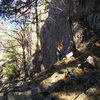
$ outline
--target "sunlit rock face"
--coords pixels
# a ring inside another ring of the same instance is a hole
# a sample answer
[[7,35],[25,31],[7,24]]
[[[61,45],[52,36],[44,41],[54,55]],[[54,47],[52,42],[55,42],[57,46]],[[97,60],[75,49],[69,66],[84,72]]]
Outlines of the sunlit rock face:
[[51,4],[50,5],[50,10],[48,16],[48,17],[45,22],[43,26],[42,25],[41,34],[41,42],[42,46],[43,60],[43,65],[44,63],[45,67],[48,67],[56,62],[56,61],[61,59],[66,56],[66,54],[70,52],[72,49],[73,48],[72,43],[72,33],[70,24],[69,19],[69,5],[68,0],[60,0],[58,3],[58,0],[52,0]]

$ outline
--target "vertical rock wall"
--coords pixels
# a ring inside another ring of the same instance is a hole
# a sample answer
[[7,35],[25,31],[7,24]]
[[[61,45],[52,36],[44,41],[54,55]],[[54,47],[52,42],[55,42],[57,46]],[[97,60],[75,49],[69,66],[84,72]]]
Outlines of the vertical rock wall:
[[72,49],[73,48],[72,43],[72,36],[71,27],[69,19],[69,10],[70,6],[69,4],[69,0],[60,0],[58,3],[58,0],[52,0],[51,4],[50,5],[50,9],[48,17],[45,22],[43,26],[42,25],[41,34],[41,41],[42,47],[43,59],[43,63],[45,67],[48,67],[56,62],[56,61],[61,59],[66,56],[66,54],[70,52]]

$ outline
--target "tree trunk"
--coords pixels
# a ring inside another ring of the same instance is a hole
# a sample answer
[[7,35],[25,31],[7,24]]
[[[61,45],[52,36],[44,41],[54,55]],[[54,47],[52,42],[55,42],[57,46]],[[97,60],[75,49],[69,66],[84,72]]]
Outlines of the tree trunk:
[[25,49],[22,45],[22,64],[20,72],[21,77],[23,78],[27,78],[28,76],[28,69],[26,60],[26,56]]

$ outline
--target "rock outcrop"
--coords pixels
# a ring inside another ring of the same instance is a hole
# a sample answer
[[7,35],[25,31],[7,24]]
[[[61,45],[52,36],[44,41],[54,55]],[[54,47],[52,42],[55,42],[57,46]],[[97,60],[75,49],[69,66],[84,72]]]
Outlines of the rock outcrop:
[[42,26],[41,33],[41,41],[42,47],[43,59],[43,63],[46,68],[49,67],[57,61],[60,60],[68,54],[73,48],[72,38],[72,34],[71,27],[69,19],[69,5],[68,0],[60,0],[58,3],[58,0],[52,0],[51,5],[50,3],[50,8],[48,17],[45,21],[44,25]]

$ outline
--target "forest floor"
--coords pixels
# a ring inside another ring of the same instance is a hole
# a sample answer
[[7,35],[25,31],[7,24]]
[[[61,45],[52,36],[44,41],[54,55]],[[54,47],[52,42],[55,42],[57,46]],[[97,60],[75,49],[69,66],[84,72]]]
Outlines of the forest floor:
[[[52,70],[52,68],[39,74],[39,75],[34,77],[33,80],[29,80],[29,79],[26,81],[22,79],[18,78],[14,79],[10,81],[6,81],[1,84],[0,84],[0,100],[6,100],[1,98],[5,98],[9,93],[14,93],[19,92],[24,93],[26,91],[33,91],[32,96],[32,100],[100,100],[100,70],[96,69],[95,67],[87,66],[79,67],[80,64],[72,65],[71,66],[66,68],[65,66],[66,64],[68,65],[69,62],[73,62],[67,59],[67,63],[65,64],[64,62],[65,62],[64,60],[59,62],[55,64],[55,68],[56,67],[58,68]],[[22,100],[24,99],[19,99]],[[15,98],[14,100],[16,100]],[[27,98],[26,100],[28,100]],[[69,64],[70,65],[71,63]]]

